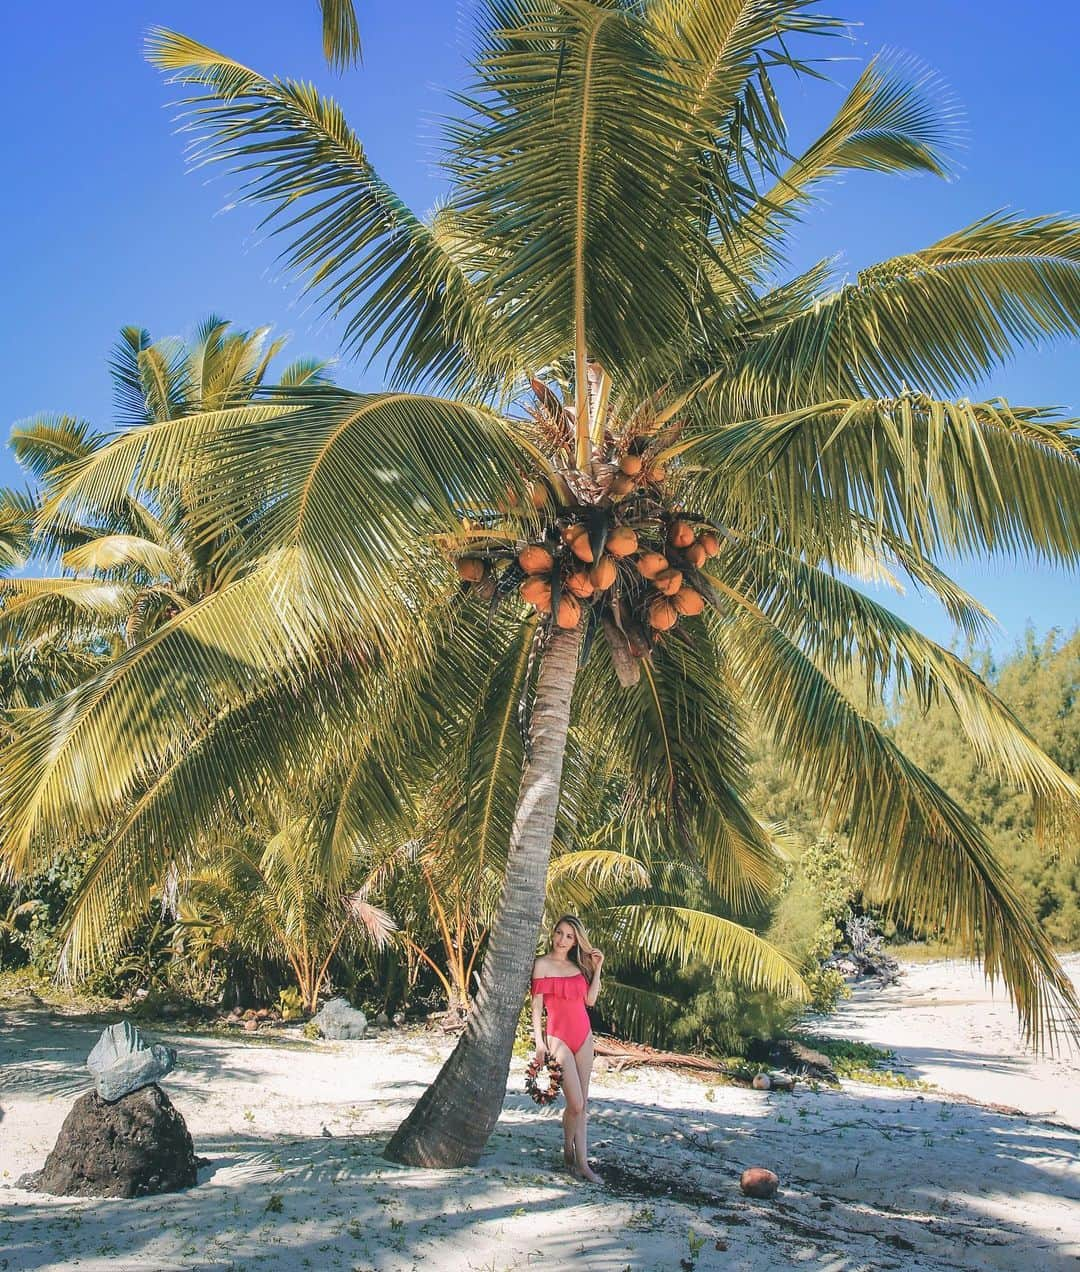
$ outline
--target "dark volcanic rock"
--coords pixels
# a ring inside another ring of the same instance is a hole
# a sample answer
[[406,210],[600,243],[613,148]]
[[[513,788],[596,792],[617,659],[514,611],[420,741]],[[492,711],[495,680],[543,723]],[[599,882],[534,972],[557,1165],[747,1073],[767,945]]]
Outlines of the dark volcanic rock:
[[810,1079],[838,1086],[838,1078],[828,1056],[800,1042],[790,1039],[785,1039],[772,1044],[769,1054],[770,1061],[778,1068],[804,1076]]
[[65,1120],[56,1143],[36,1181],[37,1190],[55,1195],[115,1197],[125,1198],[175,1191],[195,1185],[197,1169],[192,1140],[182,1117],[159,1086],[150,1085],[110,1103],[91,1091],[77,1100]]

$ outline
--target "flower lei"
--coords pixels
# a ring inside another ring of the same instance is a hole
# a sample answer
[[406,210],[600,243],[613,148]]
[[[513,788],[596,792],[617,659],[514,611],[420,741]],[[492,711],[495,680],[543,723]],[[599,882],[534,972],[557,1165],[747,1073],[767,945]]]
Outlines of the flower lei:
[[[525,1090],[537,1105],[544,1106],[555,1100],[562,1086],[563,1074],[562,1066],[550,1055],[546,1055],[543,1061],[535,1056],[526,1069]],[[543,1088],[537,1083],[537,1077],[541,1069],[546,1069],[549,1076],[548,1086]]]

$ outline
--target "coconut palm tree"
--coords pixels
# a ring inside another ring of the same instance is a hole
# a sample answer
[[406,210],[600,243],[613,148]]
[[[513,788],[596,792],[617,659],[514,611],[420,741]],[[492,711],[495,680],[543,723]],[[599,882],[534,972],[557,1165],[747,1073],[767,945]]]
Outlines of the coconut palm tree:
[[[85,421],[69,415],[41,415],[13,426],[10,443],[16,459],[32,483],[31,495],[0,491],[0,565],[62,571],[57,577],[24,576],[0,578],[0,640],[11,658],[7,706],[25,705],[68,689],[103,659],[132,644],[222,584],[219,544],[199,537],[197,523],[179,488],[159,493],[154,501],[128,496],[90,510],[79,524],[59,528],[37,518],[63,467],[88,458],[109,440]],[[269,340],[269,328],[231,332],[227,321],[212,314],[200,323],[190,344],[171,339],[153,342],[145,328],[124,327],[110,360],[116,424],[126,429],[246,403],[263,386],[271,361],[283,349],[285,339]],[[302,358],[284,367],[279,383],[292,386],[324,382],[326,369],[322,362]]]
[[[938,560],[1004,550],[1072,565],[1080,554],[1080,464],[1070,423],[1041,408],[957,396],[1021,347],[1080,329],[1080,223],[1070,218],[997,214],[834,285],[827,263],[785,278],[785,241],[828,178],[849,169],[942,174],[951,126],[932,78],[879,58],[866,67],[825,133],[799,156],[790,155],[776,88],[786,71],[816,72],[802,51],[840,28],[803,0],[487,0],[479,26],[474,83],[448,133],[449,197],[430,219],[415,217],[384,183],[336,105],[309,85],[270,78],[174,32],[153,33],[149,56],[186,88],[194,161],[224,165],[284,238],[286,256],[344,325],[344,348],[388,357],[391,390],[371,395],[322,386],[260,395],[252,404],[138,428],[68,470],[45,515],[60,526],[132,490],[188,489],[229,562],[230,582],[24,725],[0,761],[4,860],[19,870],[71,823],[112,824],[116,876],[179,850],[208,809],[256,793],[266,773],[303,773],[304,754],[342,744],[363,774],[342,802],[342,825],[369,825],[416,745],[469,703],[471,676],[506,667],[472,807],[507,844],[503,890],[469,1023],[449,1061],[386,1149],[393,1159],[440,1166],[476,1161],[500,1111],[514,1031],[541,922],[552,836],[577,793],[568,746],[572,720],[634,780],[633,814],[698,861],[713,888],[733,900],[761,893],[775,872],[775,853],[746,803],[745,722],[756,718],[845,835],[875,895],[887,896],[909,921],[949,931],[1010,989],[1027,1032],[1040,1037],[1077,1019],[1074,991],[978,828],[836,685],[852,674],[952,706],[982,762],[1032,796],[1048,834],[1078,820],[1080,792],[967,666],[852,585],[851,577],[906,578],[934,593],[966,632],[982,631],[987,613],[940,569]],[[762,945],[729,932],[728,953],[749,977],[763,962]],[[507,744],[521,711],[528,726],[519,770]]]

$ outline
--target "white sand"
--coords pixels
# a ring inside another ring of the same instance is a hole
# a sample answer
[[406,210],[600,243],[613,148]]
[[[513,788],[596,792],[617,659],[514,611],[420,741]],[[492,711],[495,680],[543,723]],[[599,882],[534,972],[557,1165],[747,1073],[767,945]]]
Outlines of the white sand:
[[[1077,1131],[1059,1123],[1017,1117],[937,1095],[849,1083],[839,1092],[798,1089],[793,1097],[719,1086],[657,1070],[597,1074],[592,1095],[592,1133],[597,1169],[621,1172],[621,1187],[596,1190],[575,1183],[560,1172],[561,1134],[555,1110],[538,1111],[520,1091],[522,1064],[515,1061],[503,1115],[480,1168],[440,1172],[396,1168],[378,1155],[389,1134],[435,1073],[449,1045],[424,1035],[395,1033],[352,1043],[288,1046],[231,1038],[169,1034],[184,1063],[164,1084],[210,1164],[190,1192],[131,1201],[52,1198],[15,1189],[13,1180],[43,1163],[74,1097],[86,1088],[85,1057],[104,1022],[17,1007],[0,1017],[0,1272],[28,1269],[424,1269],[498,1272],[514,1268],[675,1271],[689,1254],[689,1230],[703,1237],[697,1269],[842,1272],[885,1269],[1075,1269],[1080,1252],[1080,1163]],[[842,1012],[843,1031],[899,1046],[921,1072],[985,1100],[1042,1109],[1075,1109],[1078,1069],[1061,1061],[1021,1060],[1014,1046],[1015,1026],[956,965],[909,968],[906,984],[873,1001],[861,996]],[[783,1186],[773,1202],[751,1202],[738,1195],[738,1175],[751,1163],[775,1168]]]

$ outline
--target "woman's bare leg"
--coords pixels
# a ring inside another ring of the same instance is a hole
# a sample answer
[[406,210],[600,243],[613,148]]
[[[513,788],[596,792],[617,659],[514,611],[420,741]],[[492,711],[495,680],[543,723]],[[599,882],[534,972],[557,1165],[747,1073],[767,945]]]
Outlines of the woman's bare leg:
[[565,1100],[565,1106],[562,1118],[564,1139],[564,1162],[573,1169],[576,1165],[575,1144],[579,1120],[584,1104],[574,1056],[565,1042],[555,1037],[548,1036],[548,1049],[563,1069],[563,1084],[562,1088]]
[[594,1039],[591,1033],[573,1058],[581,1092],[582,1108],[577,1120],[577,1130],[574,1142],[574,1147],[576,1158],[576,1171],[580,1177],[592,1183],[603,1183],[602,1179],[589,1167],[587,1153],[587,1107],[588,1091],[594,1057]]

